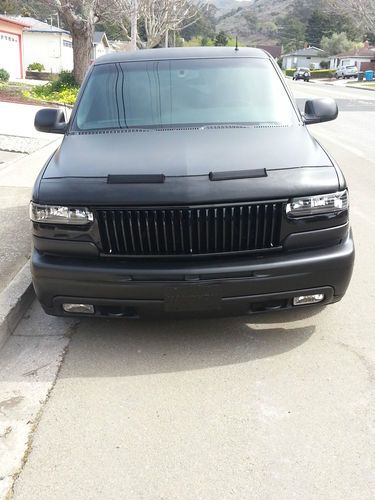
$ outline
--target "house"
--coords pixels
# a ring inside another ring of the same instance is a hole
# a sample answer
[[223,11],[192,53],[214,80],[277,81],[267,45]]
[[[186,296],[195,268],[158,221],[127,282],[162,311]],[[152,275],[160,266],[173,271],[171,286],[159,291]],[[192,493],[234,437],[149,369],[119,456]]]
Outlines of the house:
[[12,79],[23,78],[24,74],[24,69],[23,62],[24,58],[23,43],[24,42],[23,38],[24,30],[30,25],[23,20],[14,20],[9,18],[8,16],[0,15],[0,67],[7,71]]
[[344,66],[348,66],[355,65],[359,71],[365,71],[369,69],[375,70],[375,46],[370,46],[367,40],[362,47],[343,53],[330,57],[330,68],[335,69]]
[[105,32],[94,32],[93,37],[92,55],[92,59],[94,60],[103,55],[107,54],[108,52],[112,52],[112,49],[110,45],[106,35]]
[[289,69],[301,67],[306,67],[312,69],[319,69],[321,62],[329,62],[328,55],[321,49],[313,46],[309,46],[308,47],[306,43],[304,49],[297,50],[292,53],[286,54],[283,56],[282,67],[284,69]]
[[52,73],[58,73],[62,70],[73,70],[73,58],[72,39],[70,33],[63,29],[30,17],[11,18],[16,21],[27,23],[30,26],[23,31],[24,41],[24,67],[26,70],[29,64],[37,62],[43,64],[45,71]]

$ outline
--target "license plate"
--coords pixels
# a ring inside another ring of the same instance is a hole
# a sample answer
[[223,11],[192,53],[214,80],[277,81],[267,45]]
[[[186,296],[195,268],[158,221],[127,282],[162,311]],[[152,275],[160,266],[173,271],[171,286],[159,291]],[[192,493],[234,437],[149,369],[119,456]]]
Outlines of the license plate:
[[197,285],[193,286],[184,286],[168,289],[165,294],[165,310],[170,312],[185,311],[219,310],[221,306],[221,300],[220,287],[213,285],[209,286],[205,285]]

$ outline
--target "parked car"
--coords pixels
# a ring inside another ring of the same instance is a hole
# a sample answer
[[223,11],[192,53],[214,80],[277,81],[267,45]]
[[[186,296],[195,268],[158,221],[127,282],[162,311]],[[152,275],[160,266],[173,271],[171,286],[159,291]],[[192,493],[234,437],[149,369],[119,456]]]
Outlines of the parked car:
[[146,49],[131,53],[113,53],[96,60],[89,70],[68,124],[61,109],[42,109],[36,114],[35,127],[40,131],[65,134],[62,143],[43,168],[34,186],[30,211],[33,228],[32,277],[37,296],[45,311],[51,315],[122,317],[189,314],[236,315],[330,304],[342,299],[350,280],[354,257],[354,248],[349,222],[349,197],[344,176],[335,162],[309,133],[306,125],[332,120],[338,115],[337,104],[329,98],[307,100],[304,115],[298,110],[281,72],[271,56],[259,49],[241,48]]
[[307,82],[308,82],[311,76],[310,70],[307,68],[298,68],[295,72],[294,71],[293,80],[297,80],[302,79]]
[[358,76],[358,70],[356,66],[355,65],[351,65],[349,66],[344,66],[337,68],[335,75],[337,79],[341,78],[346,79],[353,78],[357,78]]

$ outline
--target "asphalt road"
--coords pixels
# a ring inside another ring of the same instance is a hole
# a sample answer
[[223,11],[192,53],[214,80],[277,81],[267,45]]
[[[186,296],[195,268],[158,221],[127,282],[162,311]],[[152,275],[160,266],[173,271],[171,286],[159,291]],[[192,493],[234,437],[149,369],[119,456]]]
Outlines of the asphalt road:
[[[306,317],[297,313],[250,318],[149,322],[83,320],[71,327],[74,332],[55,384],[33,437],[30,454],[14,488],[15,499],[171,499],[282,498],[369,499],[374,497],[375,486],[374,475],[374,359],[375,335],[374,312],[375,286],[374,237],[375,147],[375,93],[310,83],[290,83],[298,100],[320,95],[338,97],[341,112],[337,122],[311,126],[311,130],[340,163],[350,185],[351,215],[357,250],[355,270],[348,293],[341,302]],[[14,338],[21,342],[23,335],[61,339],[66,334],[67,322],[60,319],[44,319],[35,304]]]

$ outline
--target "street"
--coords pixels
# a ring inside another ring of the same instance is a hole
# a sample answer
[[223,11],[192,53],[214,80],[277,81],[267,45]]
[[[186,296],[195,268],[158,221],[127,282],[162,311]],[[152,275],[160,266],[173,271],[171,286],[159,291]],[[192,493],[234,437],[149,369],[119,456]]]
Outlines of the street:
[[45,316],[36,301],[0,354],[0,386],[9,398],[0,403],[0,413],[5,429],[15,429],[14,439],[9,430],[9,443],[24,442],[24,462],[11,476],[16,479],[12,492],[16,500],[69,499],[174,499],[281,498],[370,499],[374,498],[375,418],[375,329],[374,312],[375,290],[375,222],[374,218],[375,168],[375,92],[319,83],[288,82],[299,104],[312,97],[335,97],[340,109],[338,120],[313,126],[309,129],[341,166],[350,187],[351,218],[356,246],[356,259],[353,277],[347,293],[341,302],[307,314],[303,311],[235,318],[175,321],[73,320]]

